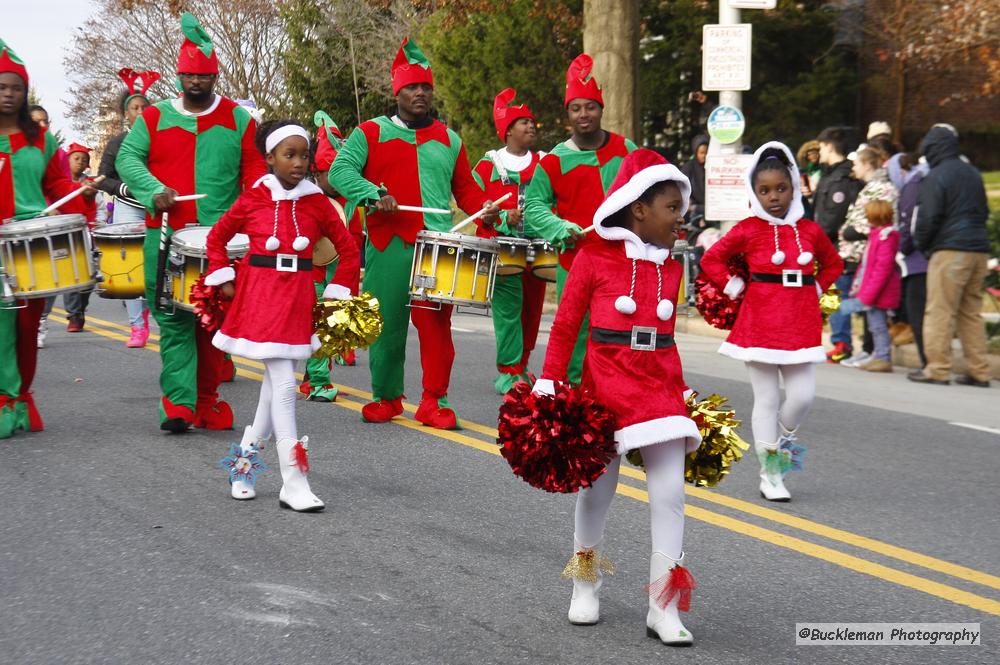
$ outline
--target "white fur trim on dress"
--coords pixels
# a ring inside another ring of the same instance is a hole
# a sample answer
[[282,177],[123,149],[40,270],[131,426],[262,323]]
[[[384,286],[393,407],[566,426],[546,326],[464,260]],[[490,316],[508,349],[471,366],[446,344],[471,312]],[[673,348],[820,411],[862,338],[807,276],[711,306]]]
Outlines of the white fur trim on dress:
[[622,456],[629,451],[651,445],[678,439],[685,440],[685,452],[692,452],[700,445],[701,437],[697,424],[691,419],[685,416],[668,416],[638,423],[625,427],[616,431],[614,436],[618,453]]
[[322,296],[324,299],[341,300],[350,300],[353,296],[350,289],[347,287],[339,284],[329,283],[325,288]]
[[316,185],[310,181],[303,179],[292,190],[286,190],[274,174],[268,173],[261,177],[254,183],[253,188],[263,185],[271,191],[271,195],[272,201],[291,200],[297,200],[308,195],[317,194],[323,194],[322,190]]
[[313,354],[312,344],[304,344],[298,345],[270,342],[258,342],[241,338],[233,338],[218,331],[213,338],[212,342],[215,347],[227,353],[250,359],[261,360],[272,358],[295,359],[307,359]]
[[690,181],[674,164],[656,164],[647,167],[633,175],[626,184],[613,192],[603,201],[595,213],[593,221],[596,227],[598,234],[602,236],[603,220],[634,202],[648,189],[656,183],[668,180],[676,182],[681,190],[682,198],[682,206],[681,215],[685,214],[688,208],[691,189]]
[[758,362],[767,364],[784,365],[825,362],[826,358],[825,352],[822,346],[810,347],[793,350],[772,349],[759,347],[741,347],[727,341],[722,343],[718,350],[718,353],[746,362]]
[[[805,211],[802,203],[801,184],[799,171],[795,158],[788,147],[780,142],[772,141],[764,144],[755,151],[752,162],[746,172],[744,178],[751,209],[754,215],[773,224],[784,225],[793,225],[804,217]],[[783,151],[790,164],[790,171],[793,188],[793,195],[792,202],[784,218],[777,218],[768,213],[761,204],[755,193],[752,180],[754,169],[759,162],[763,151],[772,148],[778,148]]]
[[225,266],[214,271],[205,276],[205,282],[206,286],[216,286],[235,280],[235,270],[230,266]]

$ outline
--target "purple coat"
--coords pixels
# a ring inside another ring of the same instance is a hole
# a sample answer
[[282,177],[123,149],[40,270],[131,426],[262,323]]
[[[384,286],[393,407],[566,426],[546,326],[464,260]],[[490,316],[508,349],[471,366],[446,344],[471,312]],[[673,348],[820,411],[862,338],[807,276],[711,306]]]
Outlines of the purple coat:
[[921,251],[915,247],[912,236],[913,216],[916,207],[921,185],[925,175],[925,171],[920,169],[910,175],[900,189],[900,197],[898,203],[898,209],[897,222],[900,236],[899,241],[899,250],[903,255],[904,276],[926,273],[928,269],[928,260]]
[[901,298],[901,278],[899,268],[894,259],[899,245],[899,233],[893,226],[886,226],[877,230],[873,228],[870,234],[864,257],[864,265],[861,285],[857,296],[865,306],[883,309],[895,309],[899,307]]

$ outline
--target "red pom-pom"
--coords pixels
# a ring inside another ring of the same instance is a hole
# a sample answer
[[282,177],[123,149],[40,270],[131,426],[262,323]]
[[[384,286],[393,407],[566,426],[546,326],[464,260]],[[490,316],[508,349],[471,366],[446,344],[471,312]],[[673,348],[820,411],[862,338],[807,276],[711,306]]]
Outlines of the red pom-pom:
[[534,487],[551,492],[571,493],[590,486],[602,474],[616,453],[614,434],[616,427],[614,415],[581,389],[557,382],[554,396],[532,393],[531,386],[523,381],[517,383],[505,396],[499,412],[498,437],[502,455],[507,461],[515,474]]
[[193,306],[193,310],[199,324],[205,329],[210,332],[217,330],[221,327],[226,313],[233,302],[223,297],[219,286],[206,286],[204,273],[192,286],[190,292],[190,300]]
[[[707,278],[703,273],[696,278],[695,284],[696,296],[695,305],[705,321],[714,327],[726,330],[731,330],[736,321],[743,296],[742,294],[735,299],[731,298]],[[737,276],[749,283],[749,269],[744,255],[740,254],[731,258],[727,263],[730,276]]]
[[306,449],[301,442],[297,442],[292,449],[293,454],[294,464],[303,474],[307,474],[310,468]]
[[647,593],[661,609],[665,609],[674,596],[679,596],[677,610],[686,612],[690,610],[691,596],[696,585],[693,577],[688,569],[680,565],[676,565],[666,574],[646,586]]

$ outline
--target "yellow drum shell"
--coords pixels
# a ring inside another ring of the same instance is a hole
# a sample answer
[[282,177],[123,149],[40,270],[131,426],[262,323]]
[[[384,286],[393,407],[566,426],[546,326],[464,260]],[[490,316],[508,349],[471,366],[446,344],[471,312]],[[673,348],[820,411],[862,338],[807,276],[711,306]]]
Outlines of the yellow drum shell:
[[93,233],[95,247],[100,251],[98,264],[102,279],[99,292],[101,297],[112,299],[132,299],[144,296],[144,266],[143,245],[145,237],[145,224],[136,222],[125,222],[109,225],[98,229]]
[[[190,298],[191,289],[194,284],[207,269],[208,264],[207,253],[207,236],[211,227],[203,226],[190,226],[175,232],[171,237],[170,259],[168,269],[171,280],[170,290],[173,303],[177,308],[188,311],[193,311],[193,305]],[[243,234],[236,234],[227,245],[227,254],[230,259],[242,258],[249,250],[249,237]]]
[[74,214],[42,217],[24,220],[6,220],[0,227],[0,264],[14,296],[20,298],[41,298],[74,291],[88,290],[95,285],[90,234],[84,216]]
[[527,269],[527,254],[532,241],[524,239],[503,236],[494,238],[499,247],[498,253],[496,275],[515,275],[520,274]]
[[554,246],[541,239],[536,239],[531,242],[531,247],[529,250],[530,269],[534,277],[542,280],[553,283],[557,281],[558,254]]
[[490,307],[496,269],[497,243],[492,240],[452,233],[420,231],[416,240],[410,286],[410,296],[412,300],[421,300],[486,309]]

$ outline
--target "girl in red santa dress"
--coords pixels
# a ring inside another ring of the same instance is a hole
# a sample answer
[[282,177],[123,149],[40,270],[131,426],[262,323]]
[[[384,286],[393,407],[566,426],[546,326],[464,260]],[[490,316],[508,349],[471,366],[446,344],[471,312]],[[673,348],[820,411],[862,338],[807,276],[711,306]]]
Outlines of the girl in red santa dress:
[[[840,275],[844,267],[837,251],[817,223],[804,218],[798,168],[789,149],[779,142],[768,142],[757,150],[746,176],[746,187],[753,215],[741,221],[706,252],[701,261],[701,269],[712,282],[732,298],[743,295],[736,322],[718,353],[746,362],[754,395],[752,426],[756,453],[761,464],[759,493],[769,501],[789,501],[790,495],[782,480],[788,470],[802,466],[797,458],[804,449],[796,443],[796,432],[809,411],[815,395],[815,363],[825,362],[821,339],[823,322],[818,298]],[[730,272],[730,260],[742,255],[749,269],[749,282]],[[779,387],[782,380],[786,389],[783,401]]]
[[685,175],[655,152],[640,148],[626,156],[608,194],[594,216],[595,231],[603,241],[588,245],[575,258],[551,332],[541,380],[536,381],[535,392],[552,393],[554,380],[564,381],[579,329],[586,313],[590,313],[590,331],[581,386],[617,416],[617,455],[591,487],[581,490],[575,508],[575,554],[563,574],[573,578],[573,592],[568,615],[571,623],[587,625],[598,622],[603,556],[600,552],[608,509],[618,483],[621,456],[640,447],[647,473],[651,524],[652,548],[649,570],[647,633],[670,645],[691,645],[693,638],[677,614],[688,609],[693,580],[683,565],[684,485],[685,455],[700,444],[699,428],[688,416],[682,367],[674,341],[675,307],[683,267],[669,256],[688,205],[691,185]]
[[[309,135],[302,126],[290,120],[263,125],[257,132],[257,142],[271,170],[250,189],[243,193],[209,233],[207,244],[209,264],[205,285],[221,287],[224,296],[234,299],[212,344],[225,352],[262,361],[266,367],[254,423],[246,428],[241,444],[233,447],[223,463],[230,468],[231,494],[234,499],[254,499],[256,472],[264,469],[257,452],[274,432],[283,485],[279,495],[280,506],[302,512],[322,511],[324,503],[312,493],[308,482],[307,437],[298,438],[295,417],[296,392],[295,361],[308,358],[319,345],[313,334],[312,309],[316,301],[311,260],[316,241],[323,235],[332,241],[341,258],[335,277],[322,294],[325,299],[348,300],[359,283],[359,254],[357,246],[324,193],[306,178],[310,164]],[[238,264],[238,273],[230,266],[225,246],[238,233],[249,235],[250,251]]]

